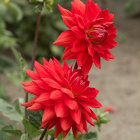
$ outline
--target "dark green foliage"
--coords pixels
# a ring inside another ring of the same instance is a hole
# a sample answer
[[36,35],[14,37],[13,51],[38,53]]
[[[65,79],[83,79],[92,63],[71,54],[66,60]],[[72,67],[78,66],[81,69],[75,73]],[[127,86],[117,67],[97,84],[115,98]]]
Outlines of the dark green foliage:
[[98,140],[97,137],[97,133],[95,132],[88,132],[90,133],[86,133],[83,137],[82,140]]
[[26,133],[22,135],[20,140],[32,140],[31,136],[28,134]]
[[8,125],[2,128],[3,133],[4,132],[6,132],[15,136],[21,136],[22,134],[21,130],[18,130],[15,126],[11,125]]
[[23,118],[22,114],[17,111],[17,107],[14,106],[16,105],[12,105],[2,99],[0,99],[0,113],[1,111],[3,115],[11,120],[12,120],[16,121],[21,122]]
[[29,120],[24,119],[22,123],[23,123],[25,130],[26,133],[27,131],[29,135],[33,138],[39,135],[41,135],[42,131],[38,129],[33,125],[29,122]]

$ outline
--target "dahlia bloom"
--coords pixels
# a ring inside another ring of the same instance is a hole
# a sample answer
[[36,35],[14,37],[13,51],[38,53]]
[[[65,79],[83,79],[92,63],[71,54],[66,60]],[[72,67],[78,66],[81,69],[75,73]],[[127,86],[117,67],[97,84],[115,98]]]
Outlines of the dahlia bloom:
[[28,110],[36,111],[40,110],[44,111],[42,119],[42,124],[39,128],[46,128],[50,129],[55,126],[55,137],[57,137],[61,132],[63,133],[63,137],[65,137],[70,130],[72,128],[75,138],[77,137],[77,132],[82,132],[80,133],[84,134],[84,129],[87,133],[87,122],[94,126],[92,119],[98,120],[98,119],[95,114],[90,108],[101,108],[101,104],[95,99],[99,91],[94,88],[89,87],[89,82],[87,79],[88,77],[83,76],[82,71],[78,69],[76,69],[72,70],[72,65],[70,68],[64,61],[62,68],[59,62],[54,58],[54,60],[50,59],[50,61],[49,62],[44,59],[43,60],[43,65],[42,65],[37,62],[35,62],[35,66],[36,72],[31,71],[29,70],[25,70],[26,72],[32,80],[32,82],[22,82],[23,86],[24,85],[23,89],[32,94],[36,96],[30,101],[21,105],[28,107]]
[[101,68],[100,58],[102,57],[103,58],[108,61],[111,59],[114,59],[114,56],[110,53],[109,49],[110,49],[114,48],[117,44],[117,42],[113,40],[116,36],[116,30],[112,21],[113,21],[114,15],[108,12],[108,9],[102,10],[100,9],[98,5],[93,3],[92,0],[88,0],[88,1],[85,6],[85,4],[79,0],[74,0],[71,4],[71,12],[66,9],[62,8],[59,4],[58,6],[60,11],[61,12],[64,23],[69,29],[60,34],[59,38],[53,43],[56,45],[60,45],[64,47],[66,47],[64,53],[62,60],[76,59],[79,67],[81,67],[85,75],[86,74],[87,74],[91,68],[92,64],[94,63],[96,67]]

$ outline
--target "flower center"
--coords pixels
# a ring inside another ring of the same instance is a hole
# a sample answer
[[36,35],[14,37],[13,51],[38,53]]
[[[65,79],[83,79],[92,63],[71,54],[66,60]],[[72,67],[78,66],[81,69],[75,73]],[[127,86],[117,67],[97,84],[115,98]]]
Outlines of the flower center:
[[107,37],[108,35],[107,31],[105,30],[103,26],[99,25],[95,26],[91,27],[93,28],[88,29],[86,33],[88,40],[91,40],[89,41],[93,44],[99,45],[102,44]]

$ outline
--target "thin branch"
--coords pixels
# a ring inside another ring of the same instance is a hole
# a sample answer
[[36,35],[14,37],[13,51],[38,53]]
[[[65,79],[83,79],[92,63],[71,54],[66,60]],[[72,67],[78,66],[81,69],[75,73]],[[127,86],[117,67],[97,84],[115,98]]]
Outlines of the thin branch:
[[[40,22],[41,13],[39,12],[37,15],[37,19],[35,33],[33,47],[32,60],[31,67],[31,71],[32,69],[33,71],[35,58],[37,45],[38,38],[38,34],[39,30]],[[25,102],[28,102],[28,92],[26,92],[25,95]],[[25,110],[25,118],[28,119],[28,112],[26,107]]]
[[37,15],[37,20],[35,33],[34,40],[34,44],[33,48],[32,59],[31,70],[33,70],[34,66],[34,64],[36,52],[37,43],[38,39],[38,35],[40,23],[40,18],[41,16],[40,11]]
[[43,132],[40,138],[39,139],[39,140],[43,140],[44,137],[47,131],[47,128],[49,127],[46,127]]
[[[25,91],[25,102],[28,102],[28,92]],[[25,107],[25,118],[28,119],[28,114],[27,107]]]

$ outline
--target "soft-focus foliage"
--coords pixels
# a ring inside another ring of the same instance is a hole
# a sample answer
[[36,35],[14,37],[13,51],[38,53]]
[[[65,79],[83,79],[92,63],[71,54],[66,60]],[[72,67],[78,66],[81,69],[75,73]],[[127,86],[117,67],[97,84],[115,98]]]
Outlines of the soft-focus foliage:
[[137,8],[137,6],[139,10],[139,8],[140,0],[127,0],[125,7],[125,9],[127,13],[128,14],[132,15],[135,14]]

